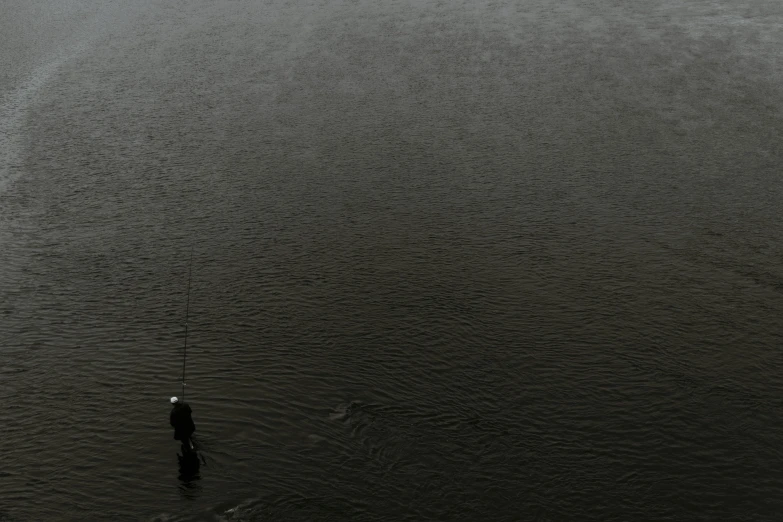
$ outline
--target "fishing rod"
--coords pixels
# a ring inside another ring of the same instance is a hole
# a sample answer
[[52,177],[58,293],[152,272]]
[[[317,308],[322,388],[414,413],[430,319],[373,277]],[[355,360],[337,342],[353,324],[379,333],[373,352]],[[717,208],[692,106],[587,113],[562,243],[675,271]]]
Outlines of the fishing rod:
[[185,335],[183,356],[182,379],[182,402],[185,403],[185,383],[186,367],[187,347],[188,327],[189,305],[191,283],[193,251],[193,245],[191,251],[189,267],[189,273],[187,295],[186,313],[185,330]]

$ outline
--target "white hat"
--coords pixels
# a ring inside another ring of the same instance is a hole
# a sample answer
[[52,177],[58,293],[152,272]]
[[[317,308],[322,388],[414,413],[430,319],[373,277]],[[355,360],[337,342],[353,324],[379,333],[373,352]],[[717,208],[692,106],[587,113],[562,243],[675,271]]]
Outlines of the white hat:
[[174,404],[178,403],[178,399],[175,395],[175,397],[171,397],[170,401],[173,405]]

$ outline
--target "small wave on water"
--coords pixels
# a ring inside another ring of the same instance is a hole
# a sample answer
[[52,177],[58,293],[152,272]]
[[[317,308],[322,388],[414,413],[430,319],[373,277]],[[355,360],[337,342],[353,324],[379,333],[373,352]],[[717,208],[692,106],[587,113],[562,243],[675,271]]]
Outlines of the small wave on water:
[[30,108],[35,102],[39,94],[64,65],[85,52],[100,33],[80,31],[80,37],[71,45],[65,46],[50,55],[29,73],[26,80],[4,95],[0,91],[0,194],[22,174],[22,167],[25,132],[24,127]]
[[[130,21],[128,7],[111,1],[100,6],[60,3],[49,5],[42,13],[38,13],[40,26],[26,26],[32,21],[25,19],[13,20],[14,13],[9,13],[10,20],[19,24],[23,31],[44,33],[53,26],[62,31],[64,27],[69,28],[67,41],[61,41],[47,53],[37,59],[28,57],[23,63],[32,68],[17,76],[22,80],[17,83],[16,87],[4,93],[0,90],[0,194],[22,174],[26,134],[24,129],[30,110],[46,86],[50,84],[64,66],[84,53],[110,31],[118,29],[120,20]],[[64,96],[66,92],[56,92],[55,97]],[[10,76],[17,71],[4,71]],[[5,38],[3,42],[11,46]],[[6,38],[14,39],[12,34]]]
[[29,108],[35,96],[65,61],[66,62],[73,54],[57,57],[35,70],[26,82],[10,93],[0,99],[0,193],[22,173],[22,127]]
[[364,502],[355,502],[338,499],[293,494],[279,497],[256,498],[243,501],[230,507],[218,506],[208,510],[199,515],[191,516],[183,516],[167,514],[160,514],[151,518],[146,522],[256,522],[264,520],[277,521],[301,521],[335,522],[349,520],[359,520],[364,512]]

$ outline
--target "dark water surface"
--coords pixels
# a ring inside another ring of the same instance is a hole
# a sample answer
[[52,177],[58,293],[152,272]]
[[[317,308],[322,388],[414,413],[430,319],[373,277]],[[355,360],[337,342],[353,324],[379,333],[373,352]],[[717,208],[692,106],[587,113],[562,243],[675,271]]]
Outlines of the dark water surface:
[[[783,154],[783,9],[779,1],[434,1],[68,0],[0,1],[0,520],[541,521],[779,520],[783,511],[783,357]],[[196,475],[180,474],[168,423],[169,397],[179,391],[190,246],[194,247],[187,387],[205,462]]]

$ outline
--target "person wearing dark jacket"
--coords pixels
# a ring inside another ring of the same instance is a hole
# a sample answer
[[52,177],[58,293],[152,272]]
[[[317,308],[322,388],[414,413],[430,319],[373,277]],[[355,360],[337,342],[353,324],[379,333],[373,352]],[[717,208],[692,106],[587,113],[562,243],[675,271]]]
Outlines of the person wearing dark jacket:
[[192,418],[192,411],[189,405],[181,401],[176,397],[172,397],[171,401],[173,408],[170,414],[170,423],[174,430],[174,440],[180,440],[185,448],[194,449],[190,440],[192,435],[196,428]]

